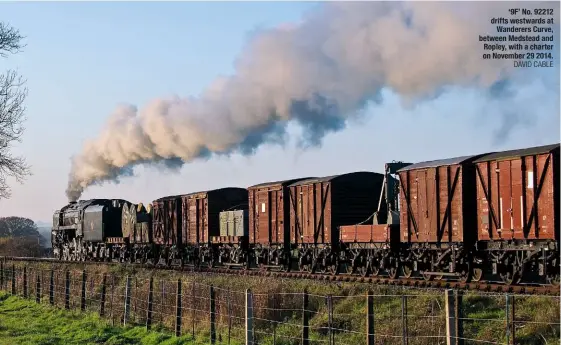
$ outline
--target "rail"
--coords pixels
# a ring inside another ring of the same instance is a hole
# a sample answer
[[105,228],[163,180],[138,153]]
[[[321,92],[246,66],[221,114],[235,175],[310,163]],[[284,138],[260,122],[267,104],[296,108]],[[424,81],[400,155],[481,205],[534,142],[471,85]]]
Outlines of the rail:
[[533,284],[511,285],[507,285],[500,283],[475,282],[467,283],[459,281],[452,281],[440,280],[428,281],[421,279],[409,279],[405,278],[393,279],[383,276],[369,277],[365,277],[343,274],[336,275],[322,274],[316,274],[301,272],[288,272],[272,271],[232,269],[217,267],[212,268],[206,267],[195,267],[191,265],[187,265],[183,267],[162,267],[133,263],[103,262],[95,262],[91,261],[77,262],[62,261],[51,258],[21,257],[0,257],[0,260],[8,260],[26,262],[53,262],[69,264],[100,265],[105,265],[167,270],[175,271],[209,273],[219,274],[269,277],[280,278],[309,279],[323,281],[349,282],[379,285],[411,287],[412,288],[435,289],[439,290],[448,289],[467,291],[477,291],[493,293],[506,293],[559,296],[560,292],[559,286]]

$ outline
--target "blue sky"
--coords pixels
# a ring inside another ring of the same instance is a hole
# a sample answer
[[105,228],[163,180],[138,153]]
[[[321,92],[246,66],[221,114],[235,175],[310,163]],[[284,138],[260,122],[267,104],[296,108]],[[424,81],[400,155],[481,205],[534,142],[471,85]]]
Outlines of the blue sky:
[[[18,215],[49,222],[53,211],[67,203],[65,192],[70,166],[70,157],[80,151],[84,140],[95,137],[114,107],[124,102],[143,106],[156,97],[181,96],[198,96],[217,76],[234,73],[233,65],[249,35],[257,30],[299,20],[304,12],[317,5],[313,3],[280,2],[212,3],[62,3],[0,3],[0,20],[8,22],[27,36],[25,51],[0,62],[0,68],[15,68],[28,79],[27,120],[23,143],[17,145],[15,151],[25,156],[32,167],[33,175],[22,185],[12,183],[13,193],[11,200],[0,200],[0,216]],[[345,130],[325,136],[322,146],[303,150],[295,145],[299,132],[297,126],[289,125],[290,141],[283,147],[264,144],[253,156],[243,157],[237,154],[188,164],[177,174],[150,168],[138,167],[137,176],[125,179],[119,184],[109,184],[88,188],[82,197],[121,197],[134,202],[149,202],[158,197],[226,186],[244,187],[261,182],[299,176],[317,176],[360,170],[381,171],[385,161],[399,160],[420,161],[504,149],[559,142],[559,99],[547,95],[553,88],[559,90],[559,68],[551,72],[543,72],[539,78],[519,84],[515,108],[527,107],[527,116],[516,115],[516,123],[508,137],[496,141],[498,124],[508,114],[503,103],[483,97],[479,89],[452,89],[436,99],[407,108],[391,90],[382,90],[382,104],[368,104],[362,111],[363,116],[349,122]]]

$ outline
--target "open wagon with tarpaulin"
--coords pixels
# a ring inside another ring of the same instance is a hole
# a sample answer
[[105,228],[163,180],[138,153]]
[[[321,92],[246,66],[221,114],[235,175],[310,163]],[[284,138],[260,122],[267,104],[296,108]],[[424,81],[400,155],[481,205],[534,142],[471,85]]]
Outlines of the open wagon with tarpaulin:
[[218,189],[187,194],[181,196],[181,236],[183,247],[183,262],[194,263],[198,265],[203,263],[213,267],[217,261],[228,262],[237,255],[244,255],[241,248],[248,241],[241,236],[230,236],[226,234],[221,234],[220,225],[220,216],[223,211],[247,210],[248,198],[246,188],[228,187]]
[[559,162],[560,144],[499,152],[483,156],[474,161],[476,172],[477,213],[476,222],[478,245],[483,260],[491,263],[491,273],[500,275],[504,282],[510,284],[519,282],[529,270],[550,282],[559,284],[559,183]]
[[357,224],[366,220],[370,217],[377,206],[385,175],[372,172],[354,172],[339,175],[303,180],[289,185],[290,223],[290,243],[292,251],[292,257],[298,261],[299,270],[308,271],[329,271],[335,274],[339,268],[339,225]]

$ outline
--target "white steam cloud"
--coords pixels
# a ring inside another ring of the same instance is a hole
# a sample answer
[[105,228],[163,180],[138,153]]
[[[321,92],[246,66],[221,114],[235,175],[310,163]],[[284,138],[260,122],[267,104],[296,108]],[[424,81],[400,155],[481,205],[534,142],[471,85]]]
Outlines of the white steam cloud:
[[[510,60],[484,60],[479,35],[496,34],[495,26],[489,23],[493,16],[509,17],[508,7],[522,8],[521,4],[472,2],[467,3],[399,2],[372,2],[368,3],[324,3],[298,23],[260,32],[251,38],[236,62],[236,71],[233,76],[218,79],[198,97],[158,99],[140,111],[134,106],[123,106],[116,109],[97,138],[87,142],[80,153],[73,157],[66,194],[70,200],[77,200],[87,186],[108,181],[115,181],[121,176],[131,174],[134,166],[147,163],[162,163],[170,167],[176,167],[197,158],[233,152],[252,153],[260,144],[282,138],[286,124],[291,120],[300,123],[305,131],[301,144],[318,145],[326,133],[344,128],[346,119],[356,113],[370,100],[375,100],[383,88],[392,89],[409,102],[434,97],[447,88],[456,86],[489,88],[506,86],[513,69]],[[555,7],[558,14],[559,3],[550,2],[546,8]],[[526,8],[537,8],[540,3],[528,3]]]

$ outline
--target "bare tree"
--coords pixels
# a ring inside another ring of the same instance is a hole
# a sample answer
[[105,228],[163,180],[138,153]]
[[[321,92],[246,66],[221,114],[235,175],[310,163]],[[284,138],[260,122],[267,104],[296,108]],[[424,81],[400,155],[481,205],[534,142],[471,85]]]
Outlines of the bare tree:
[[[11,190],[8,185],[7,180],[8,176],[15,178],[17,182],[22,183],[25,177],[31,174],[30,168],[26,163],[23,157],[14,156],[11,152],[11,147],[14,142],[21,142],[21,137],[24,131],[23,123],[25,119],[24,115],[25,111],[24,101],[27,95],[27,89],[24,85],[26,81],[13,70],[7,70],[4,74],[0,74],[0,198],[9,198],[11,195]],[[15,54],[21,51],[24,46],[22,42],[24,37],[17,30],[5,23],[0,22],[0,57],[7,58],[9,54]]]

